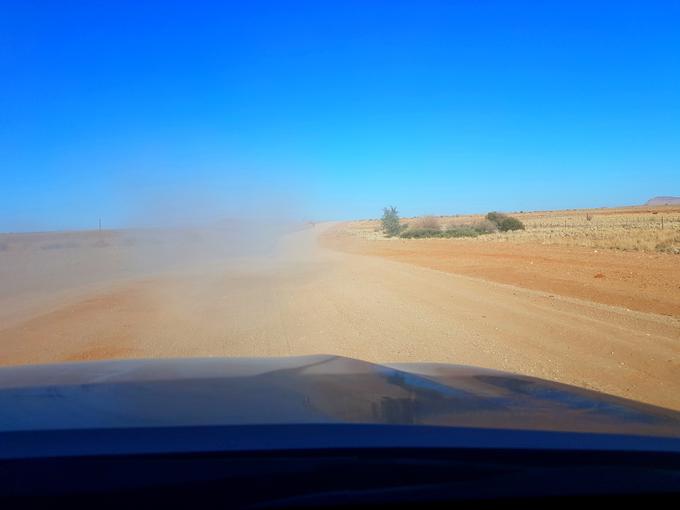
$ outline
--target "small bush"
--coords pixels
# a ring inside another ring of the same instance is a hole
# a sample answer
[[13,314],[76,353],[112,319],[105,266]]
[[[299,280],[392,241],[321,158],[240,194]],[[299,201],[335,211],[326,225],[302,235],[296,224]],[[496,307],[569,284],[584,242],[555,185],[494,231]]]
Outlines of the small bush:
[[499,230],[503,232],[509,231],[520,230],[526,230],[524,225],[519,219],[512,217],[505,217],[498,225]]
[[426,216],[419,218],[417,218],[412,222],[411,227],[413,229],[421,229],[440,230],[441,228],[439,220],[433,216]]
[[497,225],[498,229],[503,232],[517,230],[524,230],[525,228],[524,224],[518,219],[501,213],[491,212],[486,215],[486,220],[487,220]]

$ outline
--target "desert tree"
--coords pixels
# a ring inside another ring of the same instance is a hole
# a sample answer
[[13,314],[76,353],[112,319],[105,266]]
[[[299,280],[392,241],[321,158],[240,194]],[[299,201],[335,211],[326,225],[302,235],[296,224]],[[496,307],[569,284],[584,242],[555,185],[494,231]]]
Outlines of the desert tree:
[[381,219],[382,224],[382,228],[384,232],[387,236],[391,237],[399,235],[401,230],[399,214],[395,206],[390,206],[383,209],[383,215]]

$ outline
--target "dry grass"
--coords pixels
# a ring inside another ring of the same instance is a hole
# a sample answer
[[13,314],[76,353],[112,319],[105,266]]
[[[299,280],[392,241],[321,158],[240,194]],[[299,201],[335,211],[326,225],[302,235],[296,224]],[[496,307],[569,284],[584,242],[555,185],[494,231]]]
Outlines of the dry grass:
[[[471,242],[503,241],[517,243],[535,243],[549,245],[579,246],[600,249],[609,249],[650,252],[662,252],[680,254],[680,206],[641,206],[607,209],[573,210],[509,213],[521,220],[527,226],[525,231],[501,232],[480,236]],[[353,222],[349,230],[352,234],[371,239],[382,239],[379,223],[371,220]],[[440,216],[439,221],[444,224],[471,225],[483,220],[483,215]],[[401,221],[410,225],[424,220],[426,218],[406,218]]]
[[440,222],[438,218],[433,216],[424,216],[413,219],[409,224],[409,228],[414,229],[427,229],[440,230],[441,226]]

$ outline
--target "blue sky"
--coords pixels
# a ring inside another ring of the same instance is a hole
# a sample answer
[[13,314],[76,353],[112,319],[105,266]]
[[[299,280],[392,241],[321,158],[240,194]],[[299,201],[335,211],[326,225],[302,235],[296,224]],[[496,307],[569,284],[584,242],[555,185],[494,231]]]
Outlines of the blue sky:
[[680,194],[680,2],[341,1],[337,2],[35,2],[23,1],[0,3],[0,230],[89,228],[101,217],[105,226],[128,226],[166,216],[181,218],[280,213],[291,218],[330,219],[377,217],[383,205],[394,204],[406,215],[607,206],[639,203],[656,194]]

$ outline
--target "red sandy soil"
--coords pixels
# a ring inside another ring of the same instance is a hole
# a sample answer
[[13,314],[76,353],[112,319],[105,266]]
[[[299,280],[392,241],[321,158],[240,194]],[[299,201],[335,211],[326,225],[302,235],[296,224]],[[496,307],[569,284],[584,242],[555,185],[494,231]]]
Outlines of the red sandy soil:
[[536,244],[515,244],[508,242],[481,242],[463,239],[418,239],[368,240],[346,233],[347,225],[340,225],[326,234],[322,241],[324,245],[345,252],[382,257],[415,265],[517,286],[640,311],[680,317],[680,256],[658,253],[626,252],[578,247],[555,246]]

